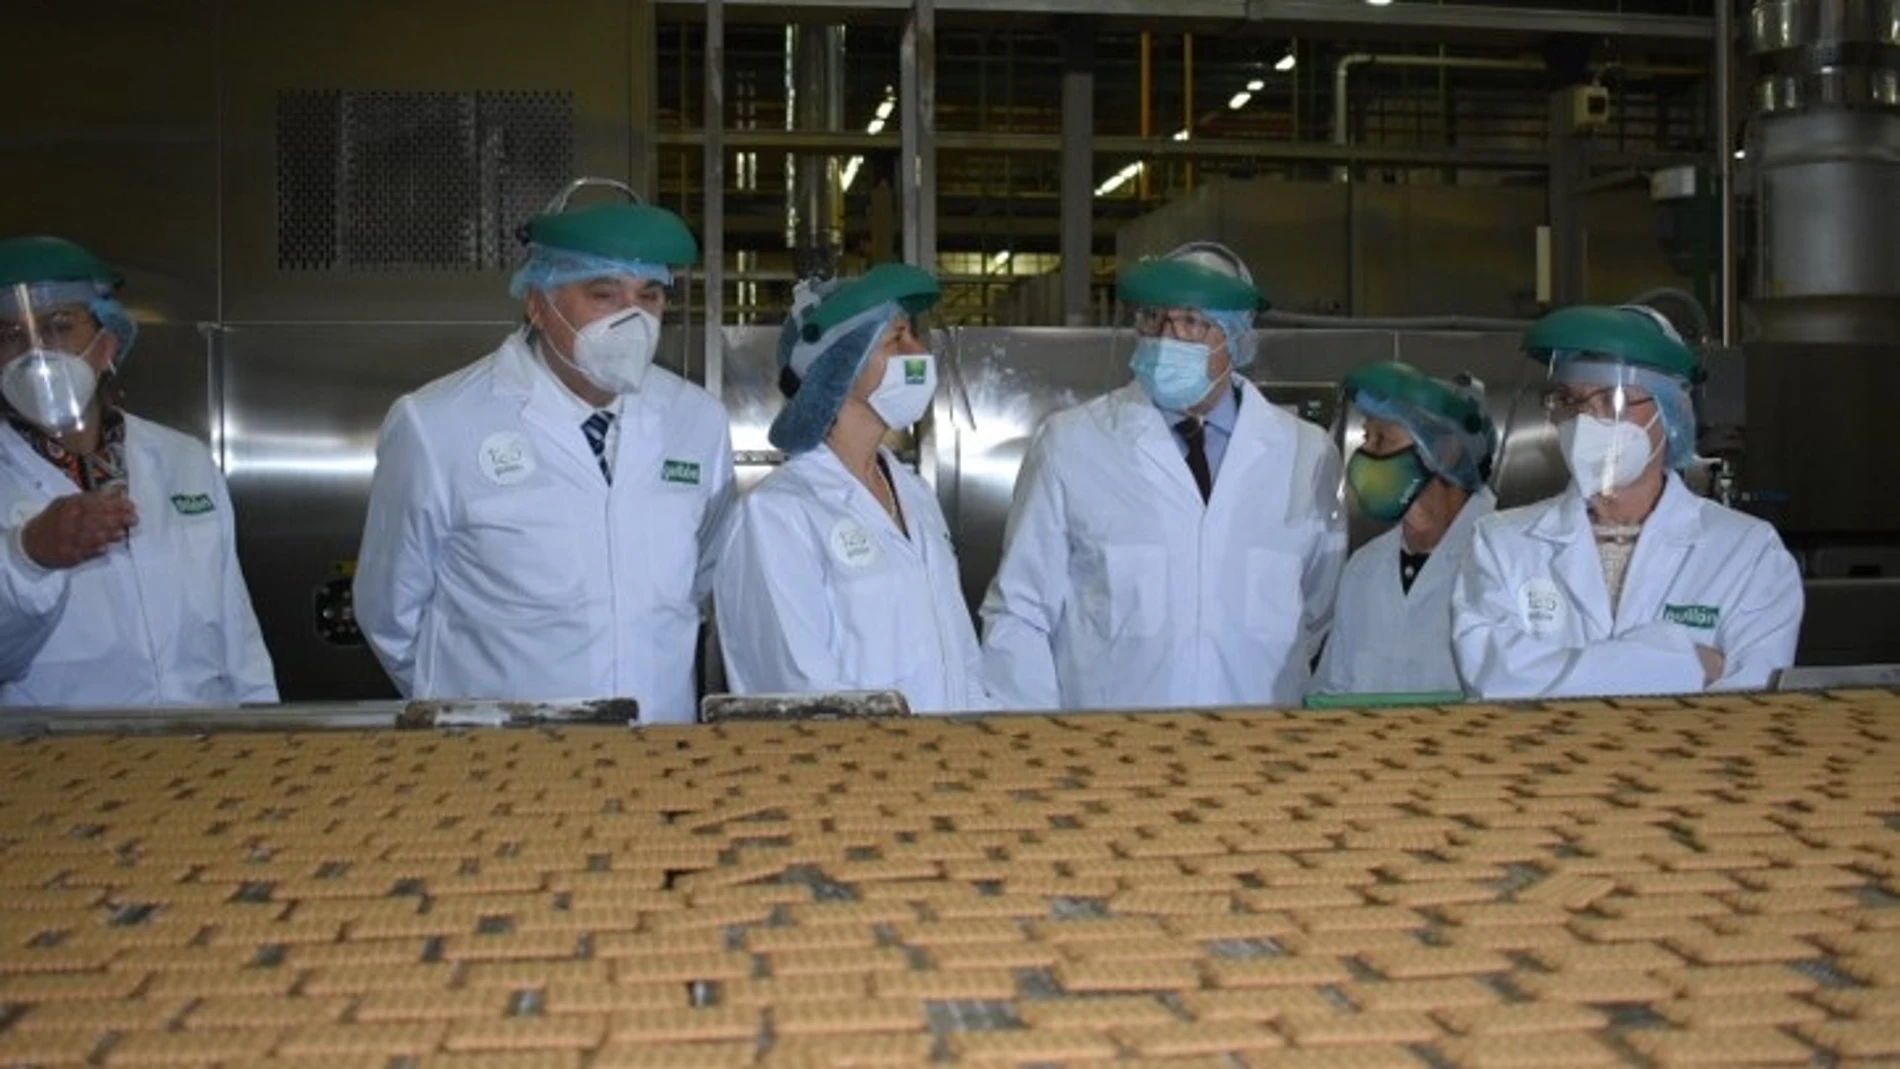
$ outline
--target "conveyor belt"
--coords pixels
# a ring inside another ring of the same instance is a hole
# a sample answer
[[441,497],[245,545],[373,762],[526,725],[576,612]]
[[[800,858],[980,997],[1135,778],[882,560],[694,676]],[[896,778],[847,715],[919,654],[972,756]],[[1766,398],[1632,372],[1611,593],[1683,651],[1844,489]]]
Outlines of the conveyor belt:
[[692,728],[43,737],[0,745],[0,1066],[614,1067],[1127,1064],[1427,1069],[1601,1065],[1874,1065],[1900,1052],[1900,694],[1869,691],[1355,713],[1238,713],[726,725]]

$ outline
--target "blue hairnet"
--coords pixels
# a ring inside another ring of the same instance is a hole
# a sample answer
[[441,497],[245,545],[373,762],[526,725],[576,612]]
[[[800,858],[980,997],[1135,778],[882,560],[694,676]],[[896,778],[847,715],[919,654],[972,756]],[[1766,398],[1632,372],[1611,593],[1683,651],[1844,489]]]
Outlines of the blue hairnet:
[[1655,402],[1666,440],[1666,462],[1672,470],[1683,471],[1694,462],[1696,442],[1696,418],[1688,384],[1673,376],[1647,367],[1604,360],[1596,354],[1560,349],[1552,354],[1551,377],[1558,381],[1602,386],[1635,385],[1646,391]]
[[622,260],[531,243],[527,259],[512,277],[509,289],[512,298],[521,299],[531,290],[547,290],[568,284],[619,275],[671,284],[674,276],[667,265]]
[[117,349],[114,359],[115,366],[123,363],[137,338],[137,325],[121,303],[112,297],[100,296],[91,300],[88,305],[89,310],[105,331],[115,336],[117,340]]
[[1254,328],[1254,314],[1250,311],[1225,311],[1206,309],[1201,312],[1206,318],[1216,324],[1223,332],[1232,364],[1237,368],[1243,368],[1251,364],[1255,358],[1257,337]]
[[[1483,485],[1488,474],[1496,445],[1495,429],[1488,418],[1477,432],[1469,431],[1462,422],[1412,403],[1360,391],[1351,402],[1366,416],[1398,424],[1411,436],[1427,469],[1440,478],[1469,492],[1475,492]],[[1452,387],[1458,392],[1471,395],[1472,387]],[[1476,398],[1482,402],[1481,389]]]
[[791,455],[806,452],[823,442],[841,409],[862,366],[901,310],[896,302],[886,302],[843,321],[814,342],[802,341],[802,308],[794,312],[781,329],[778,350],[781,390],[788,392],[788,401],[769,428],[768,439],[775,447]]

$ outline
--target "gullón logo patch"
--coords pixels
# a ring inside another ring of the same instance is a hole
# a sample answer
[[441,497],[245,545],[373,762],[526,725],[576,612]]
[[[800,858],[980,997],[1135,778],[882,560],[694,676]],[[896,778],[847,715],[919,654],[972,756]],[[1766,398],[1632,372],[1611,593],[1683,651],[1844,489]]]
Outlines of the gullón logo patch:
[[701,480],[701,469],[699,463],[669,459],[663,462],[662,479],[666,482],[690,485],[699,485]]
[[1719,607],[1703,605],[1665,605],[1663,612],[1663,621],[1695,629],[1714,630],[1719,622],[1720,611]]
[[905,381],[907,385],[921,385],[927,382],[928,372],[928,364],[926,360],[919,358],[911,358],[904,361]]
[[214,511],[215,505],[209,494],[175,494],[169,498],[178,513],[189,516],[205,514]]

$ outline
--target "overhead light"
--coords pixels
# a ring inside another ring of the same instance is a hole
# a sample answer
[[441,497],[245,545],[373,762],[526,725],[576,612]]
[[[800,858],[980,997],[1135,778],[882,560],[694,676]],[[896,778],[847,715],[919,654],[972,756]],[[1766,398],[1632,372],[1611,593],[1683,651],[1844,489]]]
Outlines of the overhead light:
[[1173,135],[1171,139],[1175,141],[1186,141],[1190,139],[1190,132],[1186,129],[1176,131]]
[[991,266],[993,270],[1002,268],[1008,263],[1013,255],[1013,252],[1009,250],[1002,250],[995,254],[991,262]]
[[1747,155],[1746,150],[1736,150],[1733,154],[1733,158],[1737,160],[1745,160]]
[[1381,7],[1388,6],[1392,3],[1392,0],[1365,0],[1369,5]]
[[1247,92],[1261,92],[1265,87],[1265,82],[1261,79],[1256,79],[1249,81],[1246,85]]
[[864,161],[864,157],[851,157],[844,166],[841,178],[842,188],[848,190],[853,183],[859,172]]
[[1297,57],[1293,52],[1289,51],[1277,61],[1274,66],[1274,70],[1282,73],[1291,71],[1297,66]]
[[873,135],[881,133],[886,127],[887,123],[894,111],[896,102],[891,90],[887,87],[885,97],[875,110],[873,118],[866,128],[866,132]]
[[1095,191],[1096,196],[1106,196],[1113,193],[1132,180],[1141,172],[1143,165],[1140,161],[1130,164],[1120,170],[1097,187]]
[[1230,99],[1228,103],[1229,110],[1238,110],[1246,106],[1251,99],[1252,95],[1250,92],[1244,90],[1235,94]]

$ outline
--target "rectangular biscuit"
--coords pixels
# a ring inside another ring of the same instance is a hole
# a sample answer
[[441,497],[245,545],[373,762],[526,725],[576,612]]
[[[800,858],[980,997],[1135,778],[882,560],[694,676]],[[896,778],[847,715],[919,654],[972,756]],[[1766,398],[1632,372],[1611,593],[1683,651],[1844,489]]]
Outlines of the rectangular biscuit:
[[1797,1026],[1797,1031],[1812,1043],[1838,1056],[1858,1058],[1889,1058],[1900,1054],[1900,1019],[1884,1017],[1875,1019],[1804,1024]]
[[1152,1025],[1123,1024],[1112,1029],[1116,1039],[1144,1057],[1169,1057],[1189,1055],[1206,1055],[1277,1049],[1285,1045],[1285,1041],[1276,1033],[1261,1026],[1244,1022],[1178,1022]]
[[1016,1065],[1051,1062],[1060,1063],[1092,1058],[1103,1059],[1112,1057],[1117,1053],[1116,1046],[1106,1038],[1093,1032],[1037,1028],[1025,1030],[1006,1030],[953,1033],[949,1038],[950,1049],[962,1065]]
[[1737,965],[1733,966],[1698,966],[1670,973],[1667,977],[1680,994],[1689,997],[1753,994],[1801,993],[1813,990],[1819,986],[1817,982],[1804,974],[1779,965]]
[[387,1056],[426,1054],[436,1049],[447,1032],[446,1024],[439,1022],[404,1022],[375,1024],[337,1024],[305,1027],[293,1030],[285,1036],[277,1048],[277,1053],[289,1056],[329,1056],[380,1055]]
[[1448,1006],[1431,1011],[1437,1019],[1460,1034],[1482,1036],[1531,1035],[1549,1033],[1591,1032],[1606,1028],[1610,1019],[1600,1011],[1583,1005],[1557,1002]]
[[1523,992],[1535,998],[1556,1002],[1590,1003],[1651,1002],[1663,1000],[1671,994],[1671,986],[1646,973],[1598,971],[1595,972],[1535,973],[1520,972],[1513,974],[1512,981]]
[[122,1036],[109,1052],[106,1064],[110,1066],[187,1066],[259,1058],[269,1052],[276,1041],[278,1033],[270,1028],[249,1030],[213,1030],[164,1033],[154,1032],[137,1032]]
[[927,1022],[921,1002],[910,1000],[860,998],[847,1000],[791,1002],[771,1007],[775,1035],[827,1035],[923,1031]]
[[1412,1010],[1421,1011],[1457,1007],[1498,1005],[1503,998],[1495,989],[1467,976],[1450,979],[1407,980],[1381,983],[1349,983],[1340,985],[1341,993],[1361,1010]]
[[1345,1012],[1319,992],[1309,988],[1262,989],[1243,990],[1196,991],[1180,994],[1179,999],[1182,1006],[1194,1019],[1201,1021],[1273,1021],[1289,1015],[1302,1014],[1307,1016]]
[[1137,1026],[1165,1025],[1178,1022],[1176,1015],[1151,995],[1105,995],[1083,999],[1072,998],[1022,1001],[1016,1005],[1016,1016],[1028,1026],[1052,1030],[1103,1029],[1118,1025]]
[[1352,976],[1344,963],[1336,959],[1316,958],[1260,958],[1240,960],[1214,960],[1205,965],[1207,976],[1214,985],[1221,988],[1312,987],[1346,982]]
[[837,1036],[791,1036],[776,1038],[763,1064],[771,1069],[903,1069],[928,1063],[931,1059],[935,1038],[926,1034],[886,1033]]
[[470,991],[457,989],[448,991],[396,991],[380,993],[360,1000],[355,1016],[356,1021],[366,1023],[421,1021],[453,1021],[500,1017],[506,1012],[512,996],[511,992],[491,990]]
[[[718,1003],[724,1006],[749,1006],[762,1008],[797,1001],[829,1001],[865,998],[870,992],[870,983],[864,974],[834,974],[790,977],[743,979],[721,982]],[[906,974],[891,973],[884,976],[901,976]]]
[[1687,1029],[1721,1029],[1756,1026],[1774,1026],[1827,1020],[1828,1012],[1815,1004],[1781,994],[1758,994],[1704,997],[1661,1003],[1651,1008],[1663,1018]]
[[660,1043],[679,1043],[722,1040],[756,1040],[760,1026],[759,1010],[753,1007],[733,1006],[670,1010],[639,1010],[614,1013],[610,1019],[610,1045]]
[[607,1033],[607,1016],[603,1014],[513,1017],[459,1021],[449,1031],[444,1042],[445,1049],[453,1051],[557,1050],[588,1051],[600,1046]]
[[1622,1038],[1635,1050],[1663,1069],[1678,1066],[1809,1065],[1814,1052],[1802,1043],[1773,1028],[1734,1027],[1702,1030],[1636,1030],[1625,1033]]
[[1360,961],[1389,979],[1400,980],[1474,975],[1510,971],[1513,967],[1510,961],[1495,951],[1472,948],[1432,948],[1420,947],[1415,949],[1388,951],[1373,950],[1359,953]]
[[588,1069],[745,1069],[755,1064],[757,1053],[756,1040],[714,1042],[610,1043],[594,1054]]
[[1010,969],[935,970],[880,973],[872,977],[872,988],[879,997],[931,1001],[962,1001],[1007,1000],[1015,997],[1017,990],[1016,976]]
[[1276,1027],[1290,1038],[1295,1045],[1303,1047],[1340,1046],[1428,1042],[1441,1036],[1442,1028],[1424,1013],[1405,1011],[1372,1011],[1354,1014],[1288,1015],[1276,1021]]
[[1480,1034],[1436,1041],[1434,1048],[1446,1061],[1460,1069],[1566,1069],[1618,1065],[1622,1059],[1599,1039],[1585,1035],[1549,1034]]
[[1190,990],[1200,986],[1200,974],[1191,961],[1064,961],[1055,968],[1056,979],[1065,991],[1073,993],[1150,991],[1155,990]]

